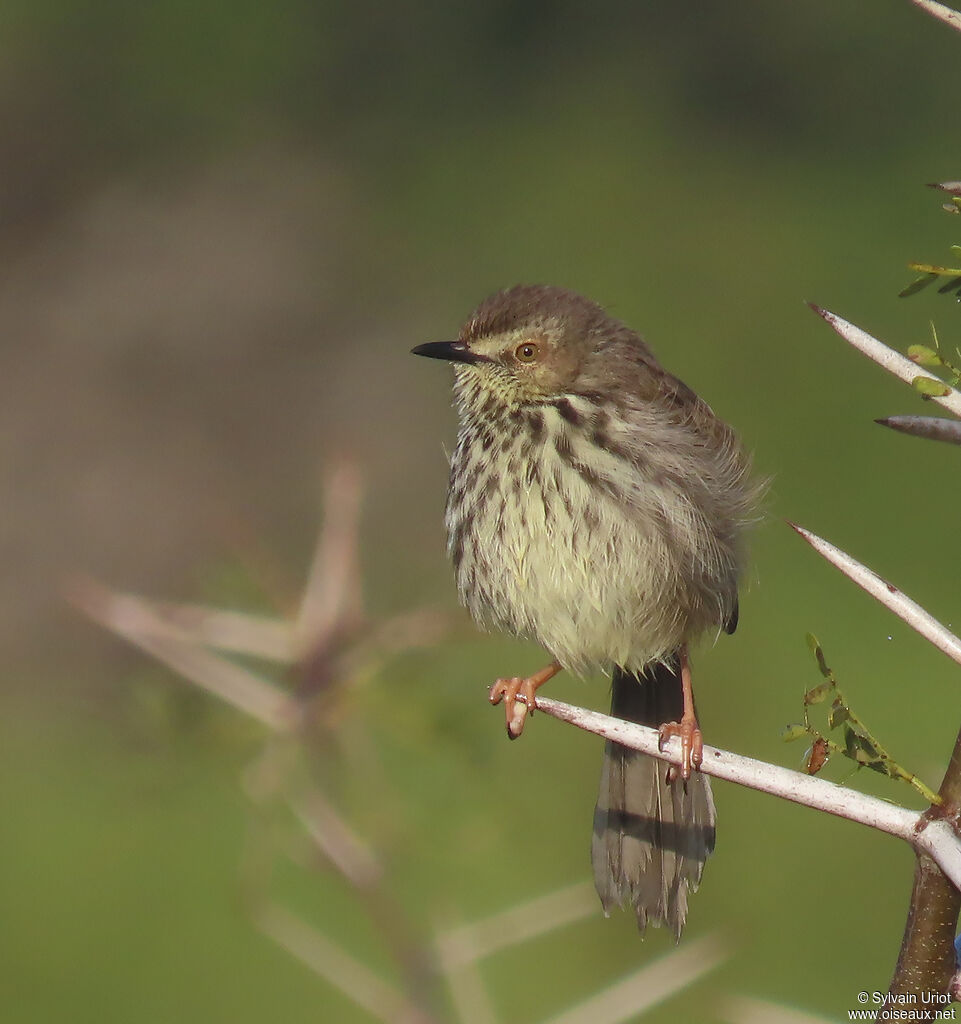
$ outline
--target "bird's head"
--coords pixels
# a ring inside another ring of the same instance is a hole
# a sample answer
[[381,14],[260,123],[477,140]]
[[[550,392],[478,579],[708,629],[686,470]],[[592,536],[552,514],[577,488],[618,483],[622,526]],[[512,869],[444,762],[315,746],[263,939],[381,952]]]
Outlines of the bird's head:
[[415,354],[451,361],[455,367],[455,388],[460,396],[491,397],[507,406],[546,403],[565,393],[602,393],[610,382],[608,378],[622,360],[618,353],[626,354],[632,364],[650,355],[645,345],[633,331],[607,315],[600,306],[577,294],[558,287],[519,285],[492,295],[478,307],[463,326],[456,341],[428,343],[412,349]]

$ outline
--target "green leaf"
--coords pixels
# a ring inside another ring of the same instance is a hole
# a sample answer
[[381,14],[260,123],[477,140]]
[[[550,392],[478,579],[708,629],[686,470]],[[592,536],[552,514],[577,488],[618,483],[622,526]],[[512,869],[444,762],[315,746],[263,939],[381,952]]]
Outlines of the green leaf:
[[951,388],[947,386],[944,382],[927,376],[917,376],[912,381],[912,386],[923,398],[928,399],[934,397],[943,397],[951,394]]
[[940,356],[935,350],[923,345],[911,345],[907,350],[907,356],[911,361],[923,366],[941,366],[943,362]]
[[874,760],[880,759],[881,755],[877,748],[865,735],[858,734],[858,742],[859,748],[864,752],[866,756]]
[[800,738],[808,734],[806,727],[800,724],[790,724],[781,731],[781,737],[784,742],[791,742]]
[[826,682],[815,687],[806,692],[803,699],[805,705],[809,705],[818,704],[824,702],[828,697],[833,688],[832,682]]
[[944,266],[921,263],[908,263],[909,268],[924,274],[932,274],[938,276],[947,276],[952,277],[961,275],[961,268],[949,268]]
[[[821,675],[830,679],[831,671],[827,664],[820,644],[816,637],[811,633],[806,633],[806,640],[808,645],[815,656]],[[811,701],[812,704],[820,701]],[[820,700],[825,699],[821,696]]]
[[832,705],[828,718],[828,726],[832,730],[838,726],[850,720],[850,714],[849,710],[840,700],[836,698]]
[[899,297],[907,297],[916,294],[934,282],[939,276],[935,274],[926,274],[917,278],[906,287],[902,291],[898,293]]
[[884,758],[871,741],[865,736],[852,729],[848,729],[845,734],[846,744],[846,755],[861,765],[870,767],[886,773],[887,769],[883,766]]

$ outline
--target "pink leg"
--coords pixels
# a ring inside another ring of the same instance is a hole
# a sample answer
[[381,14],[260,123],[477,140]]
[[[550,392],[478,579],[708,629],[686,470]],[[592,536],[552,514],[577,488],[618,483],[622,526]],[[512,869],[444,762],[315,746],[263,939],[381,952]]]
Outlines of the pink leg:
[[[683,712],[680,722],[663,723],[659,728],[659,745],[663,750],[663,744],[669,739],[675,736],[680,737],[682,746],[680,772],[683,779],[689,779],[693,769],[699,769],[703,759],[703,738],[695,714],[691,674],[686,645],[679,649],[683,706]],[[673,766],[669,771],[669,781],[674,773]]]
[[562,670],[562,666],[555,661],[545,668],[527,678],[515,677],[497,679],[490,689],[489,699],[493,706],[505,701],[506,725],[509,738],[514,740],[521,735],[527,714],[533,712],[536,706],[536,690],[542,685]]

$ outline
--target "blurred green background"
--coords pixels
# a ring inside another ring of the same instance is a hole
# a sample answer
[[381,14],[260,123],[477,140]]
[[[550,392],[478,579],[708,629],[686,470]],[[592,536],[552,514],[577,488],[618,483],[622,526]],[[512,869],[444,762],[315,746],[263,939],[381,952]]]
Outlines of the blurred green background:
[[[925,183],[959,176],[953,100],[961,83],[961,38],[903,1],[777,4],[738,0],[712,5],[547,2],[378,5],[289,0],[142,4],[9,1],[0,10],[0,444],[3,450],[1,628],[9,669],[0,695],[3,920],[0,943],[4,1020],[21,1022],[364,1021],[370,1018],[258,932],[246,914],[239,871],[252,835],[266,826],[244,795],[240,776],[264,745],[262,731],[78,617],[61,599],[62,580],[79,570],[151,596],[265,610],[298,593],[320,518],[320,468],[345,452],[363,464],[367,482],[362,558],[369,607],[380,617],[430,604],[448,609],[457,625],[439,647],[405,654],[343,698],[340,747],[318,751],[318,774],[331,800],[390,864],[390,890],[425,937],[438,922],[467,922],[589,877],[589,843],[601,743],[542,716],[512,745],[482,695],[493,676],[533,670],[542,655],[527,644],[475,634],[456,606],[442,535],[445,458],[454,430],[446,370],[408,357],[412,344],[450,336],[481,297],[508,283],[547,281],[586,292],[643,332],[663,361],[737,427],[773,484],[767,522],[757,531],[738,633],[697,654],[699,705],[708,743],[795,766],[802,751],[778,738],[817,676],[803,634],[816,631],[850,701],[902,762],[937,786],[958,726],[957,669],[813,555],[782,522],[795,519],[850,551],[949,622],[961,623],[955,560],[959,481],[956,450],[882,431],[874,417],[924,409],[919,399],[845,346],[803,303],[813,299],[899,347],[928,340],[930,318],[948,349],[959,343],[957,305],[932,291],[900,301],[909,258],[942,262],[958,232]],[[912,854],[891,839],[719,783],[720,835],[684,939],[720,933],[730,958],[645,1020],[722,1021],[728,994],[749,995],[835,1017],[890,979],[911,890]],[[504,1021],[540,1021],[673,948],[661,932],[640,940],[626,914],[606,920],[598,914],[482,965],[491,999]],[[274,886],[284,904],[387,977],[393,972],[377,929],[336,872],[279,866]],[[550,694],[604,709],[607,686],[560,677]],[[910,789],[861,774],[852,784],[917,807]]]

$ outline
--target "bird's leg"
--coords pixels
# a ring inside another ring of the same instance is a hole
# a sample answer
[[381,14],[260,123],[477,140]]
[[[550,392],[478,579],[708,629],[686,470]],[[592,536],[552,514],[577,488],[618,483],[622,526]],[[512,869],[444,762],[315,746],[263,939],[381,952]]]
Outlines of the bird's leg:
[[[683,710],[680,722],[663,723],[659,727],[659,748],[663,749],[664,742],[677,735],[681,740],[681,763],[679,767],[681,777],[685,780],[690,778],[692,767],[699,770],[703,757],[703,738],[695,713],[690,667],[686,645],[682,645],[679,650],[680,673],[683,703]],[[673,781],[678,768],[672,764],[668,770],[668,782]]]
[[536,690],[542,685],[562,670],[562,666],[556,660],[543,669],[526,678],[517,677],[497,679],[490,689],[489,700],[495,706],[503,700],[505,705],[507,733],[510,739],[515,739],[521,735],[527,714],[533,712],[536,706]]

